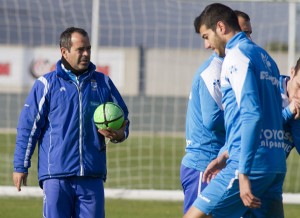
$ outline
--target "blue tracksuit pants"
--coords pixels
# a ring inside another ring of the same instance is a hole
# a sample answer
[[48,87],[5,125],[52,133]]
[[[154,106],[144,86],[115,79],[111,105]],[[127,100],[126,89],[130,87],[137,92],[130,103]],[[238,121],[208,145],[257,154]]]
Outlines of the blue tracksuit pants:
[[85,218],[90,217],[105,218],[104,203],[104,189],[103,180],[99,178],[83,177],[70,177],[68,178],[58,178],[48,179],[43,182],[44,201],[43,210],[43,217],[50,218]]

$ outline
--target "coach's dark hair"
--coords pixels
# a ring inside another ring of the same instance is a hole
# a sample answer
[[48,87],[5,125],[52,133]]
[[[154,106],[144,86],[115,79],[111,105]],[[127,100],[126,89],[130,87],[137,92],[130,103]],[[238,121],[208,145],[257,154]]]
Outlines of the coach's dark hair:
[[295,75],[297,75],[297,74],[300,69],[300,58],[299,58],[296,63],[295,68]]
[[249,15],[244,12],[238,10],[234,10],[235,13],[237,17],[241,17],[246,21],[250,21],[250,19]]
[[78,32],[79,33],[85,37],[88,37],[88,34],[84,29],[75,27],[69,27],[61,33],[60,38],[60,48],[62,48],[63,47],[68,49],[68,51],[70,51],[72,44],[71,40],[71,36],[74,32]]
[[238,21],[237,17],[233,10],[227,6],[219,3],[215,3],[207,6],[206,7],[198,17],[196,17],[194,21],[194,25],[196,33],[200,33],[200,26],[205,25],[207,29],[211,29],[214,31],[216,30],[216,26],[219,21],[221,21],[225,23],[234,30],[239,31],[241,31]]

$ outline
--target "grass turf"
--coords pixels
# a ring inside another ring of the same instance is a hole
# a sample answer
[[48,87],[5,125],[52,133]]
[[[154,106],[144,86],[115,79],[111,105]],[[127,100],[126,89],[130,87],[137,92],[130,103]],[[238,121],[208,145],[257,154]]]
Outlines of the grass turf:
[[[159,217],[162,218],[167,218],[182,217],[182,202],[164,201],[140,201],[130,200],[110,199],[106,199],[106,217],[113,218],[155,218]],[[38,218],[42,217],[42,198],[10,198],[2,197],[0,200],[0,211],[1,217],[10,218],[24,218],[22,217]],[[294,205],[290,204],[288,205],[284,205],[285,213],[285,218],[294,218],[299,216],[300,212],[300,205]]]

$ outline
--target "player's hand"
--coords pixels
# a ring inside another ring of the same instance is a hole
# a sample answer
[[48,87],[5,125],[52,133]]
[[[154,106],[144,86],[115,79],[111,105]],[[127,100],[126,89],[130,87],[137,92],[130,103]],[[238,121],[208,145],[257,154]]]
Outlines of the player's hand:
[[300,119],[300,100],[295,98],[292,98],[292,99],[289,105],[289,108],[293,115],[294,115],[294,119]]
[[239,174],[239,184],[240,196],[243,202],[246,207],[256,209],[254,208],[259,208],[261,207],[261,203],[260,199],[256,197],[252,194],[251,187],[251,183],[247,175],[243,174]]
[[228,151],[226,151],[224,152],[210,163],[207,167],[203,175],[203,177],[202,181],[205,182],[209,183],[218,173],[220,171],[226,166],[226,161],[228,158]]
[[125,120],[122,125],[120,129],[116,130],[109,128],[109,126],[106,130],[102,130],[100,129],[97,131],[105,137],[111,140],[118,141],[123,141],[123,140],[125,137],[125,129],[128,122],[128,120]]
[[27,179],[28,173],[23,173],[13,172],[13,180],[14,184],[19,192],[20,190],[21,192],[21,188],[22,182],[24,186],[27,186]]

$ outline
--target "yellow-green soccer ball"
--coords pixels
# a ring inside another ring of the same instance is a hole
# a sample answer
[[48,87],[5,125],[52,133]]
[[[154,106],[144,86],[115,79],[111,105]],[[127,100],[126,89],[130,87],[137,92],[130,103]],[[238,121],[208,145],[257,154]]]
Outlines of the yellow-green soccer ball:
[[112,102],[106,102],[106,103],[99,105],[96,109],[94,113],[94,122],[97,128],[103,130],[107,129],[109,127],[112,129],[116,130],[120,129],[124,121],[124,113],[121,107],[118,105]]

